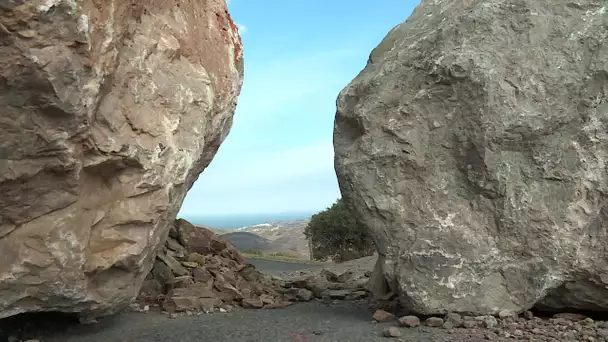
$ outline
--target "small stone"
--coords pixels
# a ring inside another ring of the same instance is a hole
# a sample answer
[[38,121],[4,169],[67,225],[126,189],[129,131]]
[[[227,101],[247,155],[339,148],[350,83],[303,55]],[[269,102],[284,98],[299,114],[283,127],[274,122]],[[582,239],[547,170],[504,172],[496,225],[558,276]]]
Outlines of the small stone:
[[28,29],[26,30],[22,30],[17,32],[18,35],[23,38],[32,38],[36,36],[37,34],[35,30]]
[[204,265],[205,263],[205,257],[199,253],[193,252],[189,254],[188,253],[187,260],[189,262],[194,262],[200,265]]
[[524,312],[523,315],[526,319],[531,320],[535,317],[534,316],[532,312],[528,310]]
[[583,320],[588,317],[581,314],[571,313],[558,313],[554,315],[553,314],[553,318],[558,319],[563,319],[571,321],[579,321]]
[[228,311],[224,308],[219,308],[219,310],[221,313],[225,313]]
[[581,323],[585,325],[591,325],[595,323],[595,322],[592,318],[586,317],[588,318],[583,319]]
[[453,322],[449,321],[446,321],[442,326],[442,328],[446,330],[450,330],[454,328],[455,327]]
[[172,272],[178,276],[184,276],[189,275],[190,272],[181,265],[181,263],[171,256],[167,254],[160,253],[156,256],[170,268]]
[[576,341],[578,333],[574,330],[569,330],[563,334],[563,337],[568,340],[574,340]]
[[410,315],[408,316],[404,316],[398,319],[400,325],[406,327],[412,328],[420,326],[420,320],[419,318],[415,316]]
[[325,333],[321,330],[317,330],[319,329],[315,330],[314,329],[313,334],[319,336],[324,334]]
[[377,309],[373,315],[373,319],[377,322],[390,322],[395,320],[395,315],[384,310],[379,309],[378,311]]
[[462,322],[462,326],[465,328],[469,329],[474,328],[480,326],[481,321],[472,320],[468,319],[470,320],[465,320]]
[[277,309],[284,308],[293,304],[292,302],[286,301],[281,301],[274,303],[265,305],[264,308],[267,309]]
[[388,327],[384,329],[383,333],[384,337],[400,337],[401,335],[401,333],[397,327]]
[[145,312],[148,312],[150,308],[150,306],[149,305],[145,305],[143,308],[144,313]]
[[244,308],[253,308],[258,309],[256,308],[261,308],[264,306],[263,302],[259,299],[255,299],[245,298],[242,300],[242,304]]
[[608,341],[608,329],[604,328],[605,329],[598,329],[597,331],[597,335],[602,338]]
[[348,300],[357,300],[362,299],[368,296],[368,293],[365,291],[353,291],[345,298]]
[[443,319],[438,317],[430,317],[425,320],[425,325],[431,327],[441,327],[444,323]]
[[518,337],[522,337],[523,335],[523,331],[518,329],[513,331],[513,336]]
[[354,273],[350,271],[347,271],[337,276],[337,281],[341,283],[345,283],[352,279],[354,274]]
[[498,317],[501,319],[504,319],[509,317],[513,317],[514,316],[512,312],[508,310],[502,310],[498,313]]
[[492,341],[496,341],[498,338],[498,334],[497,334],[494,332],[490,331],[485,334],[485,338],[488,340]]
[[196,262],[186,261],[181,262],[181,264],[188,268],[195,268],[199,267],[199,264]]
[[485,316],[482,322],[483,322],[484,327],[488,328],[489,329],[496,327],[498,324],[498,322],[495,317],[491,316]]
[[326,280],[330,282],[334,282],[335,283],[339,282],[338,277],[336,274],[326,269],[322,269],[320,273],[321,276]]
[[329,297],[332,299],[338,299],[342,300],[346,298],[346,296],[350,294],[350,291],[344,290],[330,290],[329,293]]
[[314,296],[312,291],[305,289],[302,288],[297,290],[296,297],[299,301],[304,301],[306,302],[311,300]]
[[462,326],[463,321],[462,316],[456,313],[448,313],[444,318],[445,321],[447,322],[451,322],[456,328]]
[[178,314],[177,316],[177,313],[173,312],[171,313],[169,313],[169,317],[170,319],[174,319],[177,318]]

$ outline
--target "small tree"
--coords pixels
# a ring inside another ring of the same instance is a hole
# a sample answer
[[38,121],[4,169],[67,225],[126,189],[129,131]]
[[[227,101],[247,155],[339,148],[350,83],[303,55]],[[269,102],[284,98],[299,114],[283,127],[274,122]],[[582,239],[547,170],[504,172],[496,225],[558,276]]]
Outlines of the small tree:
[[340,198],[329,208],[319,213],[313,215],[304,232],[311,244],[312,258],[318,260],[324,261],[330,258],[341,261],[345,261],[354,259],[373,254],[374,250],[373,242],[366,226],[360,222],[352,215],[352,211],[348,207]]

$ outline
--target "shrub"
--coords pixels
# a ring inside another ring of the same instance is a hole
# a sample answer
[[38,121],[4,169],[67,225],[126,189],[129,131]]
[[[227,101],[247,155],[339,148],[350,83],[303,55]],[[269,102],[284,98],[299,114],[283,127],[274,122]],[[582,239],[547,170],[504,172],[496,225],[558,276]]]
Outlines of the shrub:
[[365,256],[372,255],[374,251],[374,247],[372,239],[367,228],[363,223],[356,219],[351,210],[340,198],[329,208],[317,214],[313,215],[304,232],[312,246],[312,259],[324,261],[330,258],[341,262],[358,258]]

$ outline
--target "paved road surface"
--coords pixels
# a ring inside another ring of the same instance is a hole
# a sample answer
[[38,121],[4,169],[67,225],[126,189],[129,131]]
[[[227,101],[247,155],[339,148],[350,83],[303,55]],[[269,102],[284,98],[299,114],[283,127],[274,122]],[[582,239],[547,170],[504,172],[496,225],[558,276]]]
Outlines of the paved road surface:
[[[145,313],[126,313],[104,320],[97,324],[91,325],[40,323],[47,325],[44,335],[29,335],[38,338],[42,342],[202,342],[346,342],[375,342],[388,341],[382,335],[382,330],[391,324],[378,324],[371,321],[373,311],[366,303],[344,302],[328,306],[317,301],[307,303],[302,303],[281,309],[239,310],[228,313],[203,314],[199,316],[182,316],[172,319],[164,314],[153,312]],[[403,341],[447,341],[447,335],[439,330],[427,328],[404,330]]]
[[284,272],[295,271],[309,268],[315,265],[300,263],[296,263],[279,261],[263,260],[261,259],[245,258],[245,261],[252,264],[259,270],[266,273],[274,274],[280,272]]
[[[382,330],[389,325],[372,323],[373,307],[365,302],[339,302],[327,305],[315,300],[308,303],[301,303],[281,309],[269,310],[249,310],[239,309],[233,312],[205,314],[198,316],[182,316],[172,319],[166,315],[158,312],[140,313],[129,312],[105,319],[94,325],[80,325],[70,318],[54,315],[31,316],[26,320],[15,317],[0,321],[0,342],[4,342],[12,335],[20,336],[24,339],[37,338],[42,342],[202,342],[206,341],[217,342],[360,342],[388,341],[385,337],[381,337]],[[246,259],[260,270],[269,273],[295,271],[311,267],[312,265],[254,259]],[[402,341],[450,341],[443,331],[429,328],[403,330]]]

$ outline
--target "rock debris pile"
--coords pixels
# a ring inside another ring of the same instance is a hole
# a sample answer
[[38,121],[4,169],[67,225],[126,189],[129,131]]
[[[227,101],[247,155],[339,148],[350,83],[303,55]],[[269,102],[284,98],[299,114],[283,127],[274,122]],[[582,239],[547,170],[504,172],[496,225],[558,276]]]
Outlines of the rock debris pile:
[[449,341],[511,341],[515,340],[532,341],[584,341],[593,342],[608,341],[608,322],[594,320],[581,314],[567,313],[558,313],[549,319],[537,317],[530,311],[526,311],[521,315],[514,315],[503,312],[496,316],[487,315],[481,316],[468,316],[450,312],[442,317],[432,317],[421,318],[411,315],[404,316],[399,318],[383,310],[377,310],[372,318],[377,322],[395,322],[393,326],[386,327],[383,331],[383,336],[387,337],[396,338],[405,334],[407,329],[424,327],[445,329],[451,336]]
[[291,301],[308,301],[314,298],[328,302],[334,300],[355,300],[364,299],[369,297],[369,293],[366,288],[369,279],[370,273],[358,274],[348,271],[338,275],[326,269],[322,269],[319,274],[308,274],[304,272],[300,275],[284,281],[283,287],[284,299]]
[[184,220],[178,219],[172,228],[164,246],[159,253],[151,271],[145,280],[136,303],[138,307],[157,307],[169,312],[208,312],[229,310],[236,306],[248,308],[276,308],[290,304],[283,300],[280,292],[281,284],[279,280],[268,277],[259,272],[251,265],[245,263],[243,257],[226,241],[208,229],[196,226]]
[[190,313],[222,311],[228,311],[237,307],[250,308],[278,308],[287,306],[294,302],[302,302],[317,299],[326,301],[339,300],[356,300],[368,298],[368,291],[364,288],[369,278],[369,272],[362,274],[347,272],[338,275],[323,268],[319,274],[301,274],[285,279],[262,274],[252,265],[247,263],[233,246],[210,230],[179,219],[174,224],[163,248],[158,252],[156,260],[151,271],[145,280],[133,308],[137,310],[147,310],[157,308],[170,313]]

